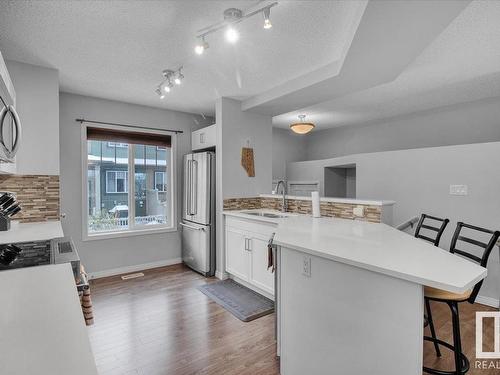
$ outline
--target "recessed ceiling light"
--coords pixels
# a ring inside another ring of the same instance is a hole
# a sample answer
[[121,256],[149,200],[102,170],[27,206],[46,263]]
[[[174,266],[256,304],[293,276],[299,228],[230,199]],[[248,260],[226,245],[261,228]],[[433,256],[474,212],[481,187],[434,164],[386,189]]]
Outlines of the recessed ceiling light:
[[238,41],[239,37],[239,33],[233,27],[229,26],[226,30],[225,35],[226,40],[230,43],[234,43]]

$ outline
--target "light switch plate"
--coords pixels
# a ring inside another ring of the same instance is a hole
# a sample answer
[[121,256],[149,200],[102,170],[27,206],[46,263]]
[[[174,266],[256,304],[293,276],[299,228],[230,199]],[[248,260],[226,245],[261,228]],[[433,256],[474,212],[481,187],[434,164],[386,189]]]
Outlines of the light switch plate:
[[307,277],[311,277],[311,257],[307,256],[305,256],[303,257],[302,274]]
[[466,185],[450,185],[450,191],[449,189],[450,195],[457,195],[464,196],[468,195],[468,186]]

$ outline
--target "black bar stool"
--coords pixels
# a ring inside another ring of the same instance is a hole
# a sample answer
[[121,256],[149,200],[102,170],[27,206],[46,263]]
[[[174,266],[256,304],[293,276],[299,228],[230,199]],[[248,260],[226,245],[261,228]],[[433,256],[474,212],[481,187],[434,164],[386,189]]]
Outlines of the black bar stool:
[[[431,330],[432,337],[424,336],[425,340],[433,342],[436,349],[437,356],[440,356],[439,345],[446,347],[454,352],[455,371],[447,371],[428,368],[424,366],[423,371],[431,374],[442,375],[460,375],[464,374],[468,371],[470,366],[469,361],[466,356],[462,353],[460,331],[459,313],[458,304],[462,302],[468,302],[473,304],[482,286],[483,279],[475,285],[473,289],[460,294],[445,291],[429,287],[424,287],[424,294],[426,306],[428,306],[428,320]],[[456,229],[450,245],[450,252],[467,258],[486,268],[489,257],[500,236],[500,231],[493,231],[475,226],[459,222]],[[432,321],[432,316],[429,301],[433,301],[446,303],[449,307],[452,315],[453,335],[453,345],[441,340],[437,339]],[[481,257],[477,256],[470,252],[458,249],[456,244],[460,241],[481,248],[482,253]],[[461,233],[464,228],[470,231],[476,232],[476,234],[488,235],[489,241],[485,242],[462,235]]]
[[[435,246],[439,246],[440,240],[444,231],[446,228],[450,220],[447,218],[443,219],[425,214],[422,214],[416,228],[414,236],[429,242]],[[424,327],[428,325],[430,329],[432,338],[437,340],[435,329],[432,318],[432,314],[429,300],[425,299],[425,305],[426,313],[424,317]],[[437,356],[442,356],[437,342],[434,341],[434,346]],[[431,232],[427,235],[421,234],[423,228]],[[434,235],[434,238],[430,237]]]
[[[432,243],[436,246],[438,246],[442,235],[444,231],[450,220],[446,218],[444,219],[432,216],[426,214],[422,214],[416,228],[414,236],[421,239],[428,241]],[[426,229],[435,232],[435,237],[433,238],[427,235],[423,235],[421,232],[422,229]],[[439,222],[441,224],[438,226],[434,226],[431,224],[435,224],[435,222]]]

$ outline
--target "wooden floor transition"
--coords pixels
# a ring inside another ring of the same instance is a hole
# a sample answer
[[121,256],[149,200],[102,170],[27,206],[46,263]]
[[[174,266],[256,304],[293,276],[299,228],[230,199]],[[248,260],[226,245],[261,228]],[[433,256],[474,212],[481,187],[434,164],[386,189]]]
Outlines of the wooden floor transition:
[[[196,287],[216,280],[204,278],[181,265],[176,265],[144,271],[145,277],[123,281],[120,277],[112,277],[91,281],[94,307],[95,325],[89,328],[90,339],[100,375],[186,375],[190,374],[251,375],[279,375],[279,362],[275,356],[274,327],[274,315],[269,315],[248,323],[243,323],[198,291]],[[494,310],[485,306],[464,304],[461,310],[463,347],[471,362],[470,374],[486,375],[499,374],[498,369],[483,370],[474,368],[475,328],[475,311]],[[451,340],[451,325],[447,307],[434,304],[433,310],[439,338]],[[446,352],[441,360],[436,360],[431,343],[424,343],[424,361],[426,365],[444,367],[452,365],[452,356]],[[488,342],[493,343],[491,324],[486,326]]]

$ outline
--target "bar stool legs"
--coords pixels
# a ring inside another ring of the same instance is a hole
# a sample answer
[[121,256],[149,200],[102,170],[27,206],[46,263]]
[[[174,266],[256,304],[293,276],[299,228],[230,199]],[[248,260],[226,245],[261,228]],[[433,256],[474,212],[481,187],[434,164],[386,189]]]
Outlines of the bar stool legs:
[[441,357],[441,352],[438,343],[434,340],[437,340],[437,338],[435,330],[432,316],[432,312],[430,307],[430,303],[429,299],[425,298],[425,304],[427,316],[427,321],[429,325],[432,339],[433,339],[433,342],[437,357]]
[[447,371],[434,369],[423,367],[423,371],[427,373],[439,375],[462,375],[467,373],[470,367],[469,361],[466,356],[462,352],[460,330],[460,326],[458,304],[456,301],[446,301],[446,302],[450,308],[452,316],[453,334],[453,345],[446,342],[435,337],[435,331],[433,334],[433,324],[431,325],[432,318],[430,314],[430,305],[428,299],[426,299],[426,307],[428,311],[428,318],[432,336],[434,337],[424,336],[424,340],[430,341],[434,343],[436,349],[436,353],[438,353],[439,348],[436,346],[441,345],[453,351],[454,355],[455,371]]

